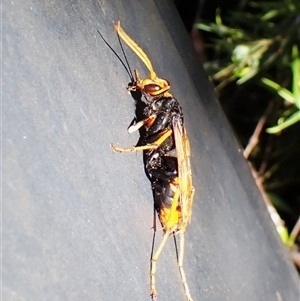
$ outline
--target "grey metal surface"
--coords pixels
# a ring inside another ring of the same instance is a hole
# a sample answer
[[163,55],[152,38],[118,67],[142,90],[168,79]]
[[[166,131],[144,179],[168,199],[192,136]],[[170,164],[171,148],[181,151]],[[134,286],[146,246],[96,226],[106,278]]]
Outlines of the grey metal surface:
[[[142,154],[114,154],[109,147],[111,141],[123,146],[135,145],[139,134],[128,135],[126,130],[134,115],[134,102],[125,88],[129,80],[122,66],[96,33],[98,28],[115,50],[120,50],[112,24],[120,19],[127,32],[148,54],[158,75],[170,80],[173,93],[183,106],[186,125],[192,145],[192,164],[196,191],[192,221],[186,235],[186,249],[184,265],[194,300],[269,301],[294,301],[299,297],[298,276],[281,244],[229,126],[214,96],[211,86],[196,59],[188,38],[173,6],[169,1],[25,1],[3,1],[2,13],[3,55],[2,67],[3,167],[2,235],[3,251],[3,300],[149,300],[149,264],[152,236],[153,201],[149,182],[143,171]],[[160,300],[185,300],[177,269],[173,242],[171,238],[157,263],[157,287]],[[126,52],[132,66],[147,74],[145,68],[136,56],[126,47]]]

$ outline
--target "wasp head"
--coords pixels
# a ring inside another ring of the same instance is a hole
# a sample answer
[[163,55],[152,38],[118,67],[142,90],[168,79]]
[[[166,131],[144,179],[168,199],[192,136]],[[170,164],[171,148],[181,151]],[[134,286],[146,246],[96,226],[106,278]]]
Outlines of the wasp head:
[[172,95],[169,92],[170,87],[170,83],[165,79],[162,79],[155,76],[155,77],[151,76],[151,78],[147,78],[141,79],[137,70],[134,70],[136,81],[132,83],[131,83],[127,86],[128,91],[133,91],[140,90],[145,96],[156,97],[164,96],[167,97]]

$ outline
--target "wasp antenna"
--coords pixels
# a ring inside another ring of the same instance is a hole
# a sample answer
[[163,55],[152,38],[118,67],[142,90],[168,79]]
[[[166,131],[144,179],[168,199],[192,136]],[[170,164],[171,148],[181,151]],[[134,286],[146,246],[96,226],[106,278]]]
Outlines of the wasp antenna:
[[130,66],[125,52],[123,46],[119,35],[117,31],[118,40],[122,51],[122,52],[128,67],[128,69],[130,72],[131,77],[131,81],[134,82],[134,79]]
[[[124,52],[122,45],[121,44],[122,51],[125,57],[128,67],[127,67],[123,61],[117,53],[105,39],[102,34],[101,34],[99,30],[97,30],[98,33],[102,39],[105,43],[115,55],[121,63],[125,69],[130,78],[131,82],[134,82],[134,78],[132,74],[132,72],[129,66],[129,64],[125,55]],[[119,39],[120,41],[120,38]]]
[[125,32],[122,28],[120,24],[120,21],[119,21],[115,24],[114,25],[115,29],[121,38],[136,54],[143,62],[146,66],[150,72],[150,77],[153,81],[156,77],[156,74],[153,69],[151,62],[148,57],[145,53]]

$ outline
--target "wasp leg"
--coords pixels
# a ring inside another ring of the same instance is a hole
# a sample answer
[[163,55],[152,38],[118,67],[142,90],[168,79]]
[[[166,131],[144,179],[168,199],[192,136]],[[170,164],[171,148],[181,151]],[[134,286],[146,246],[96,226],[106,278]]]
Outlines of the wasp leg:
[[[152,259],[154,256],[155,237],[156,235],[156,210],[154,205],[153,207],[153,233],[152,246],[151,250],[150,265],[150,271],[153,271],[152,270]],[[152,291],[152,283],[151,283],[150,284],[151,295],[152,299],[156,298],[157,294],[155,290],[155,278],[154,280],[154,291]],[[151,272],[150,273],[151,276]],[[150,283],[151,281],[150,279]]]
[[132,133],[137,130],[139,129],[146,124],[149,128],[154,122],[156,118],[156,115],[152,115],[150,116],[149,117],[142,120],[134,124],[128,128],[128,133]]
[[157,149],[166,139],[172,135],[172,130],[170,129],[163,131],[161,136],[154,142],[150,144],[138,146],[136,146],[125,148],[120,148],[113,144],[111,144],[111,146],[114,151],[121,152],[132,152],[142,150],[148,150]]
[[[166,225],[163,225],[165,233],[164,232],[163,238],[154,254],[151,259],[150,272],[150,286],[151,296],[153,300],[156,300],[157,294],[155,286],[155,284],[156,262],[163,249],[166,242],[170,234],[175,231],[173,224],[172,223],[172,227],[168,227],[167,223]],[[177,210],[179,194],[179,190],[177,189],[175,193],[171,208],[169,215],[169,220],[172,220],[173,215],[176,211]]]
[[188,301],[193,301],[189,289],[186,279],[185,273],[183,267],[184,246],[184,233],[180,233],[180,249],[178,262],[178,266],[181,278],[182,283],[185,291],[186,297]]
[[151,259],[150,274],[150,294],[153,300],[156,300],[157,296],[157,294],[155,286],[155,280],[156,266],[156,262],[171,232],[170,230],[169,230],[164,233],[163,238],[158,248],[155,253],[152,257]]

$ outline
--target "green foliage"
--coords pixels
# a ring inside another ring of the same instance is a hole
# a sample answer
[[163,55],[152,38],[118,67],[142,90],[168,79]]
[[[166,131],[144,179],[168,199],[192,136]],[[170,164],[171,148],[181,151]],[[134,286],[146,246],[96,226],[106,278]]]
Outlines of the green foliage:
[[[300,49],[300,0],[276,0],[267,2],[256,0],[247,4],[242,11],[236,10],[225,16],[221,14],[221,9],[217,10],[214,23],[207,23],[203,21],[195,25],[199,29],[206,32],[209,40],[206,46],[209,59],[204,63],[204,67],[210,76],[215,85],[215,89],[225,110],[241,141],[245,147],[263,119],[264,125],[256,138],[257,144],[252,150],[250,159],[270,199],[278,210],[282,213],[290,230],[299,216],[300,206],[300,146]],[[283,233],[283,240],[287,241],[286,228],[282,225]]]
[[[217,55],[217,59],[207,62],[204,66],[211,76],[211,78],[217,83],[216,90],[218,93],[231,82],[235,81],[237,85],[241,85],[252,79],[260,83],[268,89],[270,89],[280,97],[287,108],[279,118],[277,124],[267,130],[268,133],[275,134],[292,125],[300,120],[300,58],[298,48],[300,37],[300,1],[296,0],[284,0],[286,1],[256,2],[251,2],[249,8],[249,12],[235,12],[230,15],[230,23],[235,25],[233,26],[224,25],[221,16],[220,10],[217,11],[215,23],[206,24],[201,22],[195,26],[202,30],[215,34],[213,44],[209,45]],[[286,79],[281,79],[277,74],[283,70],[285,75],[287,72],[287,68],[291,69],[289,77],[290,90],[284,87]],[[271,72],[276,75],[270,79]]]

